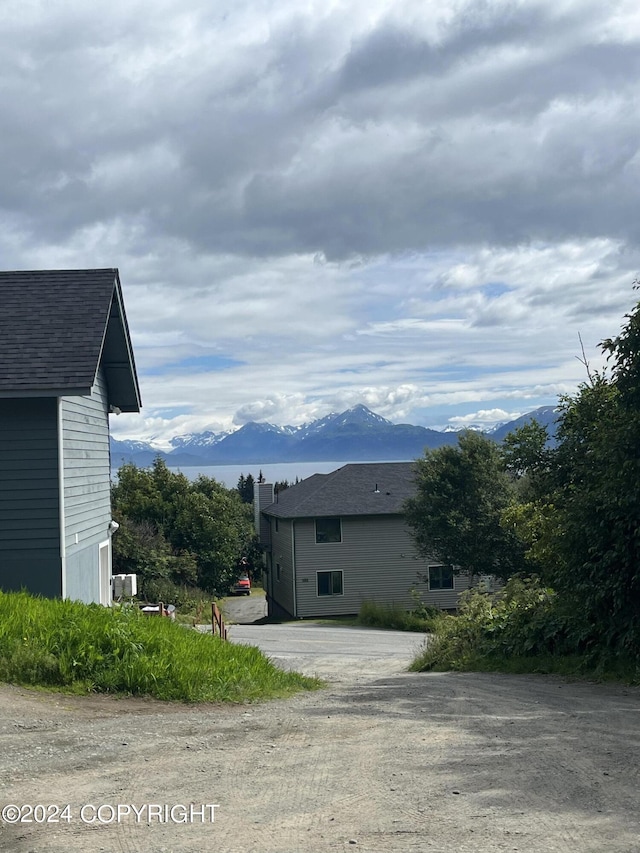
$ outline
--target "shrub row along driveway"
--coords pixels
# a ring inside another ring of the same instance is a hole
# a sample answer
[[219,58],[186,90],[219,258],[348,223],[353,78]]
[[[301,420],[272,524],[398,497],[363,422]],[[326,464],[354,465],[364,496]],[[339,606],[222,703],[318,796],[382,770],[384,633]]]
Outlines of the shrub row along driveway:
[[[96,851],[183,853],[213,849],[220,853],[315,853],[350,850],[378,853],[423,853],[427,851],[607,851],[640,851],[640,821],[638,817],[640,690],[544,678],[475,674],[408,674],[401,671],[416,636],[399,635],[405,652],[389,651],[390,633],[371,631],[340,629],[298,626],[232,626],[234,639],[247,639],[245,631],[269,631],[250,637],[275,658],[336,679],[325,690],[254,707],[185,707],[143,700],[56,696],[0,686],[0,803],[71,803],[70,823],[0,825],[0,850],[14,853]],[[81,823],[78,809],[84,804],[219,804],[213,823],[123,819],[120,823]]]

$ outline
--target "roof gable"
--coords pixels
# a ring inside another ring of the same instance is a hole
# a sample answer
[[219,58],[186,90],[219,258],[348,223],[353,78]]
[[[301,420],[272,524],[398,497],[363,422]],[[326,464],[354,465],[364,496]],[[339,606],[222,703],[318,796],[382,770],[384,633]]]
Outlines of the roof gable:
[[278,493],[277,500],[263,510],[266,514],[286,518],[397,514],[403,511],[404,502],[415,494],[415,465],[411,462],[394,462],[390,463],[357,463],[349,464],[329,474],[316,474]]
[[100,367],[104,369],[108,390],[109,404],[123,411],[140,411],[140,393],[117,269],[69,270],[0,272],[0,295],[3,307],[0,317],[0,397],[85,395],[90,393]]

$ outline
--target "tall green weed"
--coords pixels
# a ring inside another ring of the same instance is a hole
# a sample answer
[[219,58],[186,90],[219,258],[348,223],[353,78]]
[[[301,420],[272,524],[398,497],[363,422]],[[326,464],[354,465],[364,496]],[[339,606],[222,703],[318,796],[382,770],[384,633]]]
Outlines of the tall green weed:
[[240,702],[264,699],[318,686],[315,680],[278,669],[254,647],[233,644],[186,628],[164,618],[143,616],[136,606],[111,608],[68,601],[42,599],[23,593],[0,593],[0,680],[25,685],[50,687],[75,692],[102,692],[152,696],[159,699],[195,702]]
[[405,631],[426,632],[432,630],[433,620],[439,618],[440,612],[437,608],[431,608],[421,603],[415,610],[407,610],[396,602],[384,604],[365,599],[360,608],[357,619],[358,624],[371,627],[391,629]]
[[575,653],[576,647],[570,618],[562,609],[554,591],[543,586],[537,578],[523,578],[515,577],[510,579],[499,593],[493,595],[473,589],[463,592],[457,616],[443,615],[434,626],[435,633],[412,665],[413,670],[473,668],[481,659],[503,660],[509,658],[560,656]]

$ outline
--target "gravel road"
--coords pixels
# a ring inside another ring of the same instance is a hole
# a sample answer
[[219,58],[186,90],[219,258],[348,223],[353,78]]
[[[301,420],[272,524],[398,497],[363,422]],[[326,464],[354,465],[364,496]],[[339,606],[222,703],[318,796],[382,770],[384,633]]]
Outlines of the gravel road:
[[[386,632],[369,631],[357,638],[341,627],[345,655],[319,626],[293,625],[290,637],[245,635],[261,626],[233,626],[235,640],[260,642],[284,666],[294,662],[331,680],[324,690],[262,705],[234,707],[176,705],[145,700],[53,695],[0,685],[0,804],[70,806],[65,815],[46,813],[59,822],[0,823],[0,850],[15,853],[92,853],[96,851],[178,853],[320,853],[350,850],[389,853],[516,851],[590,853],[640,852],[639,770],[640,762],[640,690],[564,681],[551,678],[474,674],[409,674],[402,671],[408,660],[407,635],[403,653]],[[364,652],[353,652],[364,641]]]

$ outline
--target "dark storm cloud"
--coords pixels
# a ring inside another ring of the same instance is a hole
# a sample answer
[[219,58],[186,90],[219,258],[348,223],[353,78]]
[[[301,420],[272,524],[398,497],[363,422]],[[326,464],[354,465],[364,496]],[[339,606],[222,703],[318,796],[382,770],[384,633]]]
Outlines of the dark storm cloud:
[[560,12],[550,5],[472,3],[462,7],[433,34],[388,17],[345,38],[338,35],[339,19],[315,22],[295,14],[269,29],[268,37],[225,48],[216,21],[199,10],[196,20],[207,36],[171,52],[170,21],[153,25],[117,7],[104,29],[82,17],[75,31],[73,16],[37,22],[6,35],[0,96],[4,130],[0,143],[0,208],[17,220],[25,216],[40,235],[59,240],[92,222],[120,220],[211,250],[267,255],[323,251],[329,258],[469,243],[513,244],[524,240],[608,236],[634,242],[638,240],[635,185],[638,175],[638,121],[636,111],[640,62],[639,43],[605,35],[606,10],[585,4]]

